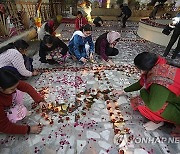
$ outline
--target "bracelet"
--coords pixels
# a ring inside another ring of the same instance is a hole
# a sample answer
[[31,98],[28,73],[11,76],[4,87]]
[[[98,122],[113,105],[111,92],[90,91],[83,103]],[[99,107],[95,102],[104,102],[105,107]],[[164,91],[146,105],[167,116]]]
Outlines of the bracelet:
[[28,124],[27,127],[28,127],[27,134],[31,133],[30,132],[31,128]]

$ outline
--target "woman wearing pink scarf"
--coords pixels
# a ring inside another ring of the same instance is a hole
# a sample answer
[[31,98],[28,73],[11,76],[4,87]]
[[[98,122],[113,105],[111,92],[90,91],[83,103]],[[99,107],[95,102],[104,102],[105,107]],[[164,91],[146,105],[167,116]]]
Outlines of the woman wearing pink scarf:
[[116,65],[107,57],[110,56],[114,56],[118,55],[119,52],[117,48],[115,48],[115,46],[119,40],[120,38],[120,34],[118,32],[112,31],[111,32],[105,33],[98,37],[98,38],[95,43],[95,51],[99,56],[100,54],[100,57],[110,65],[112,66]]

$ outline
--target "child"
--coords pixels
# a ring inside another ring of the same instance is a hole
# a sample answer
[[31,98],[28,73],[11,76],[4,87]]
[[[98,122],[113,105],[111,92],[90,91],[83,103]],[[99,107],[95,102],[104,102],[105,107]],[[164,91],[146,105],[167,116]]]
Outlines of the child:
[[86,18],[82,16],[84,15],[81,13],[83,12],[79,11],[78,10],[77,15],[75,22],[75,30],[80,30],[81,27],[87,24],[88,24],[88,22]]
[[38,72],[35,70],[33,70],[32,60],[33,59],[26,56],[28,46],[29,46],[27,42],[23,40],[17,40],[16,42],[9,44],[5,46],[0,49],[0,68],[5,67],[8,69],[9,69],[13,70],[15,74],[17,74],[20,78],[23,77],[28,77],[38,75]]
[[93,22],[94,23],[96,27],[100,27],[104,24],[103,23],[102,17],[101,19],[99,16],[95,18]]
[[118,32],[112,31],[111,32],[102,34],[102,35],[98,37],[95,43],[95,51],[99,56],[100,54],[100,57],[110,65],[113,66],[115,65],[112,61],[108,59],[108,56],[115,56],[119,53],[118,49],[115,48],[116,43],[118,42],[120,38],[120,34]]
[[94,47],[94,43],[93,43],[91,34],[92,30],[92,26],[88,24],[84,26],[78,31],[75,31],[73,34],[72,38],[70,40],[69,44],[68,48],[69,46],[69,51],[72,56],[76,56],[74,57],[79,61],[84,64],[85,63],[87,62],[87,59],[89,56],[90,60],[93,60]]
[[62,59],[67,53],[68,49],[67,45],[58,38],[50,35],[45,35],[42,42],[41,41],[39,53],[41,63],[57,64],[57,61],[59,61],[61,57]]
[[26,108],[23,103],[23,92],[25,92],[29,94],[37,104],[38,102],[40,106],[43,107],[43,106],[47,107],[47,104],[43,99],[36,91],[32,86],[27,83],[20,81],[19,80],[16,75],[15,75],[9,70],[2,68],[0,68],[0,127],[0,132],[4,133],[13,134],[24,134],[35,133],[37,134],[41,132],[42,128],[42,126],[35,125],[31,126],[25,125],[16,124],[16,122],[24,118],[28,113],[27,109]]

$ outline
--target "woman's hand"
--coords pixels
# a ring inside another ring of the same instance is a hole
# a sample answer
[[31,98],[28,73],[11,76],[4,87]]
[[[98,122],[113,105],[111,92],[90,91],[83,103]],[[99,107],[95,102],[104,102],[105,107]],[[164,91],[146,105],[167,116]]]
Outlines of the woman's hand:
[[41,125],[33,125],[35,126],[31,126],[30,129],[30,133],[33,134],[39,134],[42,130],[43,126]]
[[114,44],[112,42],[109,46],[109,47],[114,48]]
[[82,61],[84,63],[88,62],[87,61],[87,59],[83,57],[79,60]]
[[93,53],[91,52],[89,57],[91,61],[92,60],[94,59]]
[[32,72],[32,76],[36,76],[40,73],[36,70],[35,70]]
[[108,62],[107,63],[111,66],[115,66],[115,64],[111,61],[113,60],[108,60]]
[[125,94],[124,90],[113,90],[112,93],[113,95],[118,96]]

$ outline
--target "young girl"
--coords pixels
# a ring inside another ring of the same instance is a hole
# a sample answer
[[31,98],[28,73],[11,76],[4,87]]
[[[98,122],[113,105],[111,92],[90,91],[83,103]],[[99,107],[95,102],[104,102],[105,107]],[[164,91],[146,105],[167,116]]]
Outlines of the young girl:
[[38,75],[38,72],[35,70],[33,70],[32,61],[34,61],[30,58],[26,56],[28,46],[29,46],[27,42],[23,40],[17,40],[16,42],[9,44],[5,46],[0,49],[0,68],[5,67],[8,69],[9,69],[13,70],[15,74],[16,74],[20,77],[25,76],[23,77],[28,77]]
[[98,37],[95,43],[95,52],[105,61],[112,66],[116,65],[112,62],[112,61],[108,59],[108,56],[115,56],[119,53],[118,49],[115,48],[116,43],[118,42],[120,38],[120,34],[118,32],[112,31],[111,32],[105,33]]
[[40,133],[42,129],[42,126],[36,125],[31,126],[25,125],[16,124],[16,122],[24,118],[28,113],[27,109],[26,108],[23,103],[23,97],[24,93],[22,92],[28,93],[33,99],[36,103],[40,103],[39,104],[42,108],[43,106],[47,107],[47,104],[31,85],[22,81],[18,81],[20,80],[9,70],[2,68],[0,68],[0,127],[0,132],[11,134],[19,134]]
[[85,63],[87,62],[87,59],[89,56],[90,60],[93,60],[94,47],[94,43],[93,43],[91,34],[92,30],[92,26],[88,24],[84,26],[79,30],[81,31],[75,31],[73,34],[72,38],[70,40],[69,44],[68,48],[69,46],[69,51],[71,55],[75,56],[76,59],[84,64]]
[[40,44],[39,57],[40,55],[40,61],[43,63],[56,64],[59,60],[60,62],[61,58],[65,57],[68,51],[68,49],[67,45],[63,42],[57,37],[56,37],[49,35],[45,35],[42,42]]

